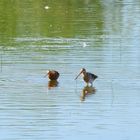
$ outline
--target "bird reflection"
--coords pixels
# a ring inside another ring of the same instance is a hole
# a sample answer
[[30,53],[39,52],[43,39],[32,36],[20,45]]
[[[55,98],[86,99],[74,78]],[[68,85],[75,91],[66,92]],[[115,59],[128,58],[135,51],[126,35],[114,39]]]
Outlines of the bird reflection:
[[56,80],[51,80],[49,81],[48,82],[48,89],[50,89],[58,86],[59,82]]
[[86,96],[90,95],[95,94],[96,90],[95,87],[91,86],[88,86],[88,85],[83,88],[80,98],[82,102],[83,101],[84,101],[86,97]]

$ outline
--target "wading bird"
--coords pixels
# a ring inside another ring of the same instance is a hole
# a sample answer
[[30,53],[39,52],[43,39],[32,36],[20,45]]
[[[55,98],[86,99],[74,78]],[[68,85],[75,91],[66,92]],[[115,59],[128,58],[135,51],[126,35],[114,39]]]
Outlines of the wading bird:
[[54,70],[48,70],[46,76],[45,74],[45,78],[47,75],[49,79],[52,80],[57,80],[60,74],[56,71]]
[[86,71],[85,67],[84,69],[83,67],[80,71],[80,72],[75,79],[75,80],[82,74],[83,75],[83,79],[87,84],[88,86],[89,82],[92,86],[93,85],[93,81],[97,78],[98,78],[98,76],[94,74],[87,72]]

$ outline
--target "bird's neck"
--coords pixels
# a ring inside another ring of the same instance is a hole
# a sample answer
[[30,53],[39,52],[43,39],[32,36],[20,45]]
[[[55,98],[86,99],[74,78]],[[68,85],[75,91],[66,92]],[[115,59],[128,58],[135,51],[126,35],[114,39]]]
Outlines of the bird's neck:
[[86,74],[85,70],[82,74],[83,74],[84,77]]

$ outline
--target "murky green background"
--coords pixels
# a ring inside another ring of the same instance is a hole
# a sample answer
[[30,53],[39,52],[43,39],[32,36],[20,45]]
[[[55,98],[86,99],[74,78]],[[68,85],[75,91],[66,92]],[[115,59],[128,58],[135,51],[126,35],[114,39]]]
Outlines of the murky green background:
[[[0,139],[3,140],[60,140],[83,140],[87,139],[91,140],[140,140],[139,132],[140,126],[140,0],[0,0],[0,90]],[[87,88],[81,77],[76,82],[74,79],[82,67],[100,77],[94,82],[94,89]],[[54,69],[59,71],[61,75],[58,81],[58,87],[49,87],[49,80],[43,77],[47,69]],[[90,91],[86,95],[85,91]],[[50,8],[45,8],[47,6]]]

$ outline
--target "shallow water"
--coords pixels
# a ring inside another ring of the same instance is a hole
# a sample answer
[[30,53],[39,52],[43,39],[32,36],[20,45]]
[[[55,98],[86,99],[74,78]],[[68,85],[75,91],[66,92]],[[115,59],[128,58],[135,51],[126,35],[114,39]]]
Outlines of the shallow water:
[[[112,2],[107,1],[99,1],[93,2],[89,0],[82,1],[78,0],[65,1],[48,1],[47,3],[42,0],[35,2],[33,0],[13,1],[7,2],[3,0],[0,3],[0,47],[1,51],[0,94],[0,139],[4,140],[29,139],[35,140],[38,139],[44,140],[73,139],[86,139],[103,140],[107,139],[124,140],[139,140],[140,116],[140,62],[140,28],[139,24],[140,20],[140,5],[139,1],[128,0]],[[99,77],[94,83],[94,88],[87,87],[80,76],[76,82],[74,79],[82,67],[95,74]],[[43,77],[47,69],[54,69],[60,71],[60,77],[56,87],[49,87],[49,80]],[[49,9],[45,9],[44,6],[49,6]]]

